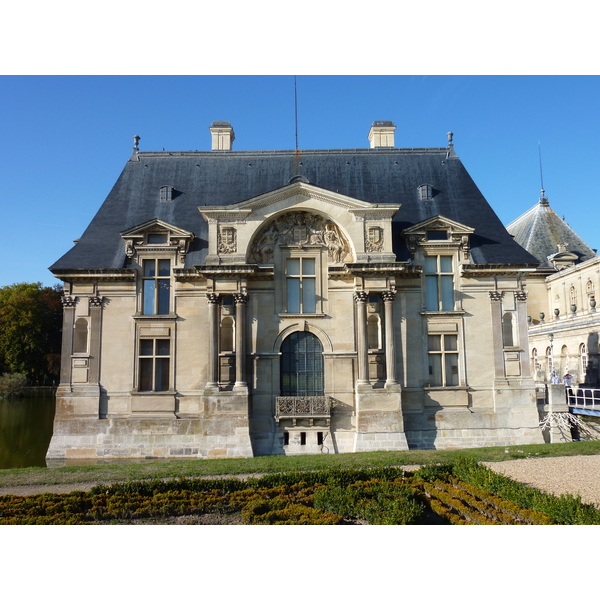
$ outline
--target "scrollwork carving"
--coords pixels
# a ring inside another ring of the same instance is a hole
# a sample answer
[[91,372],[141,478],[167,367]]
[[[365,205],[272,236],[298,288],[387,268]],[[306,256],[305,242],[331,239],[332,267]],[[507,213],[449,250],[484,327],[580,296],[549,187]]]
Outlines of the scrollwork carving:
[[338,226],[331,221],[319,215],[303,211],[297,211],[284,214],[273,221],[264,228],[256,238],[250,249],[250,260],[255,261],[260,264],[268,264],[273,262],[274,251],[276,246],[297,246],[301,248],[308,246],[326,246],[328,251],[328,263],[343,263],[351,254],[350,246]]

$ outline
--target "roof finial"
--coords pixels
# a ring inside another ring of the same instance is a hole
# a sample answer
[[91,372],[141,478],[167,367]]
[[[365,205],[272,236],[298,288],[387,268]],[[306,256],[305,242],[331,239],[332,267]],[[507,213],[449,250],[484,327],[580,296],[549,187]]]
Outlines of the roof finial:
[[454,146],[453,145],[453,132],[449,132],[447,133],[448,141],[448,147]]
[[139,152],[139,140],[141,139],[140,136],[136,135],[134,135],[133,138],[134,142],[134,146],[133,148],[134,152]]

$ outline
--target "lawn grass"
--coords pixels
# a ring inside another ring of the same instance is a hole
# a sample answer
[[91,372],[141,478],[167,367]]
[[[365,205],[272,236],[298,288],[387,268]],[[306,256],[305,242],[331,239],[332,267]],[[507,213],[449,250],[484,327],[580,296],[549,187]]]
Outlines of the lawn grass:
[[14,486],[53,485],[83,483],[101,483],[158,478],[195,477],[319,470],[328,467],[353,468],[411,465],[424,465],[450,462],[462,457],[470,457],[477,461],[500,461],[524,458],[600,454],[600,441],[585,441],[572,443],[490,447],[450,450],[427,450],[389,451],[324,455],[286,456],[270,456],[241,459],[179,460],[159,462],[137,463],[128,462],[53,468],[31,468],[0,470],[0,487]]

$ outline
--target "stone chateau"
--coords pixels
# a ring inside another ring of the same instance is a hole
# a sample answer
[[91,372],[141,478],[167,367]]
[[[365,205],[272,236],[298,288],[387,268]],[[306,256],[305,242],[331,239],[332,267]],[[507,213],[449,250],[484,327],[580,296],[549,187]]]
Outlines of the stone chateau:
[[445,448],[542,442],[528,338],[527,282],[540,262],[508,233],[455,154],[452,133],[445,148],[396,149],[394,123],[375,120],[368,135],[369,148],[341,150],[233,151],[234,132],[229,122],[211,123],[212,151],[141,151],[137,135],[131,157],[99,211],[74,247],[49,268],[64,284],[64,321],[61,375],[54,428],[47,458],[179,457],[245,457],[274,454],[329,453],[416,448]]

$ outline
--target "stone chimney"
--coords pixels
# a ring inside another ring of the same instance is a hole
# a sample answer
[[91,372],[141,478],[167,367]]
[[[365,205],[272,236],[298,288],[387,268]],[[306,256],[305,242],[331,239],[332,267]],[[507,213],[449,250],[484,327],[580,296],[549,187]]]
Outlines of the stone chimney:
[[210,129],[212,140],[212,150],[231,150],[233,142],[235,138],[233,129],[229,121],[214,121],[209,129]]
[[392,121],[374,121],[369,133],[368,138],[371,148],[388,147],[394,147],[394,133],[396,128]]

